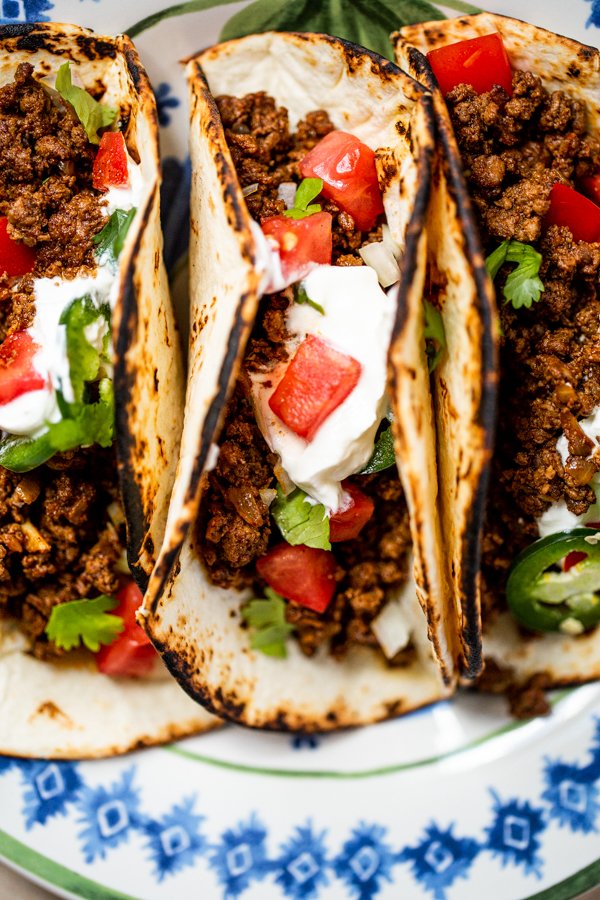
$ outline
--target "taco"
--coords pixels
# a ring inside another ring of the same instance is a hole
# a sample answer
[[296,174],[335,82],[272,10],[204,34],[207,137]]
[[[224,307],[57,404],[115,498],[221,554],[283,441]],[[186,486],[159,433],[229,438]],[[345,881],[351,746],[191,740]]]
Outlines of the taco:
[[0,28],[2,52],[0,98],[0,430],[0,752],[22,755],[73,757],[107,755],[206,728],[210,718],[192,704],[170,677],[134,617],[162,537],[178,446],[183,400],[183,369],[161,253],[156,110],[150,84],[129,39],[101,37],[71,25],[50,24]]
[[444,613],[448,595],[441,564],[433,427],[426,348],[433,363],[444,343],[434,309],[428,310],[428,346],[421,298],[425,259],[424,217],[427,204],[432,146],[431,111],[427,94],[392,64],[352,44],[323,35],[268,33],[218,45],[190,59],[187,69],[191,95],[192,210],[191,271],[191,351],[182,450],[164,542],[141,614],[153,641],[184,688],[213,712],[244,724],[269,729],[315,731],[367,723],[407,711],[446,695],[453,683],[453,654]]
[[[463,244],[447,271],[457,279],[458,266],[481,265],[483,253],[490,278],[481,275],[470,309],[465,309],[458,327],[464,351],[482,359],[481,345],[469,326],[478,313],[490,347],[492,326],[499,331],[500,348],[498,413],[499,433],[490,469],[485,517],[478,499],[485,481],[460,483],[460,471],[440,442],[441,468],[455,474],[448,483],[472,494],[476,510],[472,534],[481,540],[481,591],[471,579],[470,611],[474,649],[479,607],[483,617],[483,651],[488,667],[481,686],[512,692],[517,712],[526,715],[544,707],[542,700],[529,690],[520,702],[518,688],[584,681],[600,676],[600,569],[597,549],[600,422],[599,332],[600,286],[600,56],[598,50],[516,20],[486,14],[403,28],[397,38],[397,57],[432,92],[457,211],[454,224],[464,232]],[[460,396],[473,386],[457,374],[455,385],[441,400],[443,416],[460,407]],[[494,279],[500,327],[492,325]],[[465,565],[465,556],[456,551],[451,562],[457,567]],[[453,505],[446,504],[445,522],[451,521]],[[462,421],[466,435],[477,426]]]

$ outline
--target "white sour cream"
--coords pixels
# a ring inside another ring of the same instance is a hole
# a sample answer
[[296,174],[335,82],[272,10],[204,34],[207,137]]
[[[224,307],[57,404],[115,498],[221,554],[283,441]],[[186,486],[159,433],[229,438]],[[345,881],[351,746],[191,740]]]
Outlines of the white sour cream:
[[[569,511],[563,499],[552,504],[537,520],[540,537],[544,537],[562,531],[568,531],[585,525],[590,522],[596,522],[600,520],[600,473],[596,473],[590,484],[596,495],[596,501],[584,514],[577,516]],[[598,454],[600,447],[600,407],[597,407],[591,415],[578,423],[584,433],[597,445],[592,455]],[[556,448],[564,465],[566,464],[569,454],[567,437],[563,433],[557,441]]]
[[253,390],[258,410],[258,422],[271,449],[279,455],[284,469],[294,483],[330,512],[336,512],[344,504],[344,493],[340,483],[346,477],[361,470],[372,454],[376,431],[387,410],[386,384],[387,376],[387,355],[395,314],[395,299],[380,288],[375,271],[369,267],[319,266],[306,277],[302,284],[309,298],[324,308],[324,316],[307,304],[293,304],[287,314],[287,329],[296,337],[291,353],[308,334],[320,337],[340,352],[351,356],[361,363],[362,369],[358,383],[346,399],[322,424],[312,441],[308,442],[299,437],[271,411],[268,402],[283,372],[252,376]]
[[[46,388],[29,392],[0,407],[0,430],[10,434],[35,437],[44,432],[46,424],[59,421],[61,417],[57,401],[57,390],[61,390],[68,403],[74,400],[66,347],[66,327],[59,323],[62,313],[76,299],[88,294],[97,307],[107,304],[114,309],[119,289],[118,274],[107,259],[100,263],[93,274],[84,274],[73,279],[39,278],[34,280],[35,315],[33,323],[28,332],[39,347],[33,361],[34,367],[46,381]],[[104,209],[108,217],[116,209],[138,208],[142,195],[143,183],[140,167],[128,157],[130,184],[128,188],[111,188],[105,196],[108,202]],[[104,319],[86,328],[86,336],[92,345],[100,349],[108,326]]]

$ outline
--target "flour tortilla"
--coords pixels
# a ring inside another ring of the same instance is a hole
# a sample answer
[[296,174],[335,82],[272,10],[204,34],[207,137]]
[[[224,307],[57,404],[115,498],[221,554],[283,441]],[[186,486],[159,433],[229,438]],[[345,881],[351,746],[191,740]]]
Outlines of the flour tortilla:
[[[433,142],[430,97],[392,64],[348,42],[322,35],[266,33],[218,45],[190,59],[187,66],[191,103],[191,149],[193,172],[191,246],[191,350],[182,451],[168,519],[166,536],[144,605],[145,626],[172,672],[191,695],[215,713],[250,726],[280,730],[322,731],[384,719],[441,698],[451,690],[452,678],[450,640],[443,614],[446,590],[441,559],[432,409],[424,349],[422,295],[426,253],[425,218]],[[308,660],[290,639],[287,660],[277,660],[252,650],[238,614],[245,595],[211,585],[196,552],[192,528],[227,402],[236,379],[258,306],[261,270],[250,222],[213,96],[226,93],[239,96],[264,90],[289,111],[291,127],[311,110],[326,109],[336,127],[353,133],[376,150],[387,218],[394,237],[404,250],[399,306],[390,355],[390,386],[396,424],[395,441],[400,471],[412,521],[415,583],[404,589],[418,655],[414,663],[403,669],[389,669],[371,649],[355,648],[341,664],[323,652]],[[427,627],[417,596],[426,614],[431,643],[427,640]]]
[[[562,90],[586,103],[591,130],[600,128],[600,52],[594,48],[515,19],[485,13],[479,15],[404,27],[394,38],[398,61],[432,91],[443,156],[442,164],[456,202],[453,215],[430,225],[430,242],[448,248],[449,235],[453,234],[454,257],[435,256],[435,264],[465,292],[465,303],[456,312],[455,327],[456,357],[451,350],[445,367],[452,370],[453,382],[439,396],[438,420],[452,419],[455,409],[459,411],[455,434],[471,442],[479,429],[489,432],[484,451],[477,456],[480,478],[462,478],[456,454],[449,451],[453,442],[444,438],[440,428],[439,452],[441,481],[445,488],[444,529],[449,531],[454,520],[461,523],[464,551],[458,542],[451,549],[451,562],[456,571],[467,573],[463,606],[463,632],[475,661],[480,650],[480,604],[476,564],[482,532],[493,401],[488,407],[489,416],[477,416],[473,406],[471,419],[463,400],[489,383],[492,396],[494,372],[498,370],[494,352],[496,312],[493,288],[484,271],[476,223],[461,170],[460,158],[444,101],[423,52],[459,41],[497,32],[501,33],[512,67],[537,73],[548,90]],[[538,673],[545,673],[552,684],[574,683],[600,677],[600,628],[575,638],[555,634],[525,636],[507,611],[489,628],[483,623],[483,657],[513,670],[516,681],[523,681]],[[461,369],[457,360],[471,357],[472,365]],[[480,385],[473,379],[478,367],[485,373]],[[477,666],[466,667],[466,676],[477,675]],[[462,514],[471,504],[473,513],[470,519]],[[469,541],[475,552],[470,560],[468,552]],[[469,272],[478,277],[464,278]],[[440,379],[446,370],[440,366]]]
[[[156,108],[150,85],[133,45],[127,37],[101,37],[73,25],[52,23],[0,27],[0,83],[11,81],[18,63],[30,61],[37,71],[54,75],[67,59],[84,86],[105,87],[104,102],[118,108],[127,125],[124,131],[129,150],[140,162],[145,185],[144,196],[119,259],[121,287],[112,323],[115,354],[114,384],[117,410],[117,446],[122,496],[127,520],[129,562],[139,584],[144,588],[162,538],[179,445],[184,393],[182,361],[162,257],[162,239],[159,220],[159,192],[160,178]],[[69,655],[63,663],[40,662],[29,655],[26,638],[10,623],[0,619],[0,752],[24,756],[80,757],[112,755],[142,745],[161,742],[212,727],[215,721],[190,701],[165,671],[155,679],[114,679],[98,674],[93,659]]]

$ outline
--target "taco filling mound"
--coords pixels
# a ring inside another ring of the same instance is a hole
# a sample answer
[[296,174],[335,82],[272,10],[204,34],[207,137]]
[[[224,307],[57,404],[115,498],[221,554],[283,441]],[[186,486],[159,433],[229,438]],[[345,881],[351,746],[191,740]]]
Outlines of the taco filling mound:
[[58,657],[81,643],[98,653],[98,668],[108,674],[141,675],[151,670],[156,655],[132,617],[142,597],[129,576],[125,550],[125,523],[116,476],[114,396],[112,382],[111,314],[118,291],[117,259],[142,194],[139,166],[128,154],[122,132],[105,130],[115,121],[118,111],[96,101],[83,89],[73,86],[68,62],[58,70],[54,90],[41,82],[29,63],[20,63],[13,81],[0,88],[0,214],[2,289],[0,300],[0,426],[4,436],[0,444],[1,525],[0,615],[16,620],[30,640],[33,653],[41,659]]
[[[408,514],[395,464],[386,397],[386,358],[394,316],[394,302],[378,283],[378,274],[386,287],[400,276],[389,232],[385,244],[381,235],[385,225],[373,151],[351,135],[336,131],[325,111],[310,112],[290,134],[287,111],[263,93],[238,98],[223,96],[215,98],[249,211],[266,236],[264,252],[271,255],[272,269],[233,397],[228,406],[218,455],[201,508],[196,538],[211,581],[221,587],[252,587],[258,600],[247,602],[241,612],[253,631],[251,645],[265,652],[284,655],[286,635],[292,634],[308,656],[327,641],[334,657],[343,655],[351,643],[382,647],[391,664],[402,664],[412,655],[408,626],[398,608],[392,618],[386,604],[403,586],[409,574],[411,541]],[[376,269],[364,264],[363,258],[375,260]],[[272,291],[277,281],[284,289]]]
[[481,602],[487,670],[481,683],[492,690],[512,689],[515,713],[526,716],[547,709],[538,691],[515,692],[513,682],[533,677],[528,688],[599,676],[600,554],[597,548],[600,518],[600,152],[597,51],[513,20],[484,15],[457,20],[457,24],[416,26],[401,31],[406,40],[428,50],[428,60],[445,100],[489,273],[496,289],[500,337],[500,372],[497,441],[491,465],[481,560]]

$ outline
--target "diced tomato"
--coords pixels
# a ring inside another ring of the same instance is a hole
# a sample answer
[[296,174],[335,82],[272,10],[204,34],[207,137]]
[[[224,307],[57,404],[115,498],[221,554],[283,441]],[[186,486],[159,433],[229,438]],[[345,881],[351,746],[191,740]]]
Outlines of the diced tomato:
[[110,613],[122,617],[124,624],[124,630],[111,644],[102,646],[96,655],[97,669],[105,675],[134,677],[147,675],[152,669],[157,657],[156,651],[145,632],[136,622],[135,614],[142,601],[142,593],[133,581],[128,581],[117,593],[118,606]]
[[491,90],[494,85],[500,85],[508,94],[512,96],[512,68],[501,35],[496,33],[458,42],[429,51],[427,57],[444,96],[459,84],[469,84],[478,93],[484,93]]
[[10,334],[0,346],[0,405],[6,404],[25,393],[43,388],[46,382],[43,376],[34,368],[33,359],[39,347],[28,332],[23,331]]
[[8,219],[0,216],[0,274],[5,274],[9,277],[20,277],[32,271],[35,264],[36,255],[34,250],[23,243],[12,239],[8,233]]
[[563,565],[563,570],[566,572],[571,568],[576,565],[580,562],[587,558],[588,554],[582,551],[574,550],[567,554],[564,560]]
[[330,542],[336,542],[349,540],[357,537],[364,526],[374,513],[374,501],[366,495],[355,485],[348,481],[343,481],[342,486],[351,499],[350,505],[330,517]]
[[600,205],[600,173],[593,176],[589,176],[581,179],[582,192],[596,204]]
[[555,182],[552,188],[549,211],[544,218],[544,227],[552,225],[566,226],[571,232],[575,241],[600,242],[600,207],[569,186]]
[[355,387],[360,377],[362,366],[357,360],[336,350],[324,341],[313,335],[308,335],[301,344],[269,401],[270,409],[297,435],[310,441],[326,419],[347,397]]
[[335,577],[336,563],[331,552],[302,545],[293,546],[283,543],[276,546],[256,562],[257,571],[270,587],[285,598],[319,613],[324,613],[332,598],[335,590]]
[[292,275],[298,282],[309,273],[315,264],[331,265],[332,255],[332,215],[321,211],[297,220],[284,216],[276,216],[266,219],[262,224],[263,232],[275,240],[280,257],[283,277],[288,281]]
[[122,132],[104,132],[100,140],[99,148],[93,164],[92,175],[93,187],[98,190],[105,191],[112,187],[127,187],[129,183],[129,178],[126,145]]
[[377,174],[374,151],[353,135],[335,130],[324,137],[300,162],[300,170],[303,177],[317,177],[323,180],[322,195],[333,202],[352,217],[357,227],[362,231],[370,231],[376,219],[384,210]]

